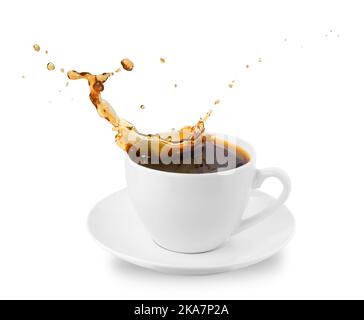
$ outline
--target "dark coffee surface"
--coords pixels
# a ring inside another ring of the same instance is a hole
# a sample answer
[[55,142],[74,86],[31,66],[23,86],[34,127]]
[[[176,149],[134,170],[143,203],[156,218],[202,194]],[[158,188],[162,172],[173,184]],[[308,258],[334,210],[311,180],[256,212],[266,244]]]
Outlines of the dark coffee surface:
[[131,155],[134,153],[128,153],[131,159],[138,164],[148,168],[161,171],[188,174],[198,174],[219,172],[233,169],[247,164],[250,160],[248,153],[243,149],[227,143],[222,145],[209,141],[204,141],[199,147],[191,150],[184,150],[181,152],[176,152],[162,162],[159,158],[158,163],[152,163],[150,155],[144,155],[139,152],[135,152],[136,156]]

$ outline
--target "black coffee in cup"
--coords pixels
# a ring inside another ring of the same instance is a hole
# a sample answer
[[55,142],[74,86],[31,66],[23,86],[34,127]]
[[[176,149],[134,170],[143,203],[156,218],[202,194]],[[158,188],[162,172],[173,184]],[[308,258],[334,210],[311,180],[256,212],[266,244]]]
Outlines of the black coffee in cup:
[[145,148],[148,152],[141,151],[142,148],[132,147],[128,153],[129,157],[136,163],[148,168],[161,171],[188,174],[193,174],[214,173],[233,169],[247,164],[250,160],[248,153],[242,148],[228,141],[219,141],[212,137],[205,137],[200,143],[196,143],[192,148],[168,148],[160,153],[159,156],[153,156],[149,148]]

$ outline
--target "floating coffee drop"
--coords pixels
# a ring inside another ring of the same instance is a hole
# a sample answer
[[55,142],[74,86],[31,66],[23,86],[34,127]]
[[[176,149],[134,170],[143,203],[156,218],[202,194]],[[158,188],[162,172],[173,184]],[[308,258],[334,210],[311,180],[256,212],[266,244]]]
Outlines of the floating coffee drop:
[[117,73],[121,72],[121,68],[117,68],[115,71],[115,73]]
[[143,110],[145,109],[145,105],[140,105],[140,109]]
[[134,67],[134,63],[130,60],[126,58],[122,60],[121,59],[121,64],[123,68],[127,71],[132,71]]
[[50,71],[54,71],[55,69],[55,65],[51,62],[50,61],[47,65],[47,69]]
[[251,66],[247,64],[246,67],[247,69]]
[[62,67],[60,70],[61,73],[64,73],[65,71]]
[[215,100],[214,104],[217,105],[220,103],[220,99],[216,99],[218,100]]
[[174,84],[174,86],[176,89],[178,85],[176,84]]
[[33,47],[33,49],[37,52],[39,52],[41,48],[40,47],[38,44],[34,44]]
[[262,62],[262,58],[258,58],[258,62],[261,63]]
[[46,49],[45,54],[48,54],[48,50],[47,51]]
[[230,84],[228,84],[229,89],[230,88],[233,88],[235,81],[234,79]]
[[210,109],[201,120],[202,121],[205,123],[211,115],[213,111],[214,110]]
[[160,58],[160,62],[163,64],[167,61],[163,58]]

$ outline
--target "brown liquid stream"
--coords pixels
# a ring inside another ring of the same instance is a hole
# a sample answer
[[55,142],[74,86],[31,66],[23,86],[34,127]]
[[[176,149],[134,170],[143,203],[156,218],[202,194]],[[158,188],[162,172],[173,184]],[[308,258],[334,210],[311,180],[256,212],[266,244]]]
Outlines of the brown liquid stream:
[[[188,126],[181,128],[178,132],[178,138],[173,140],[172,136],[163,137],[159,134],[146,134],[139,132],[133,124],[118,116],[110,104],[102,98],[102,94],[106,81],[114,74],[110,73],[105,73],[97,75],[86,72],[78,72],[73,70],[67,73],[69,79],[74,80],[83,79],[88,81],[89,87],[89,98],[100,116],[108,121],[116,132],[115,140],[118,146],[127,152],[135,144],[147,143],[152,152],[159,152],[164,147],[183,149],[185,147],[190,147],[202,137],[205,130],[205,122],[210,116],[213,110],[211,110],[193,126]],[[133,69],[134,65],[129,59],[122,59],[121,64],[125,70],[130,71]]]

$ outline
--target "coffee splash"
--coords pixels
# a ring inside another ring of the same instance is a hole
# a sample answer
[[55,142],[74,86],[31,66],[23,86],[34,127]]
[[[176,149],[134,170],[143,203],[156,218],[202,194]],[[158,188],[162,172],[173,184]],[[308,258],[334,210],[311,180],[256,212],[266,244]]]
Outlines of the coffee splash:
[[[114,71],[100,74],[93,74],[89,72],[80,72],[73,70],[67,72],[67,75],[70,80],[87,80],[89,87],[89,98],[100,116],[109,122],[116,133],[115,140],[116,144],[123,150],[135,161],[134,157],[141,158],[140,163],[144,164],[149,162],[154,164],[163,162],[162,155],[166,156],[166,158],[181,159],[187,154],[193,155],[193,158],[197,157],[202,159],[201,165],[195,161],[194,165],[199,167],[195,171],[203,172],[212,170],[206,162],[206,154],[202,155],[200,150],[205,150],[210,146],[217,147],[216,137],[205,134],[205,123],[214,111],[211,109],[192,126],[186,126],[178,130],[173,129],[167,134],[148,134],[142,133],[130,122],[118,116],[112,106],[102,97],[102,93],[109,78],[124,70],[131,72],[134,68],[134,63],[129,59],[125,58],[120,61],[121,66]],[[238,153],[233,153],[238,161],[232,163],[245,163],[249,157],[241,150],[235,146],[234,147]],[[56,68],[53,62],[49,62],[46,69],[53,72]],[[232,150],[231,146],[228,148],[223,144],[227,141],[222,141],[223,145],[222,150],[225,155],[228,150]],[[36,44],[33,47],[36,52],[40,52],[40,46]],[[215,162],[211,162],[216,168],[224,168]],[[215,99],[214,106],[220,104],[220,99]],[[162,65],[167,61],[163,58],[159,58]],[[60,67],[59,71],[65,74],[65,69]],[[230,82],[229,87],[233,87],[235,80]],[[144,110],[145,106],[141,104],[140,109]],[[182,167],[178,170],[191,170]],[[239,159],[246,159],[239,162]],[[175,89],[178,84],[174,84]]]
[[[209,110],[204,117],[200,119],[194,126],[185,126],[173,134],[163,137],[159,134],[146,134],[139,132],[133,124],[124,119],[119,117],[111,105],[101,97],[104,90],[106,81],[115,74],[111,73],[105,73],[97,75],[87,72],[79,72],[72,70],[67,73],[69,80],[76,80],[82,79],[87,81],[89,86],[89,96],[90,100],[95,107],[99,115],[110,123],[116,132],[115,141],[118,146],[128,153],[132,146],[139,145],[147,145],[150,153],[159,154],[163,148],[168,148],[171,150],[189,148],[196,143],[200,141],[205,131],[205,122],[210,116],[213,110]],[[134,67],[134,63],[128,59],[124,59],[120,62],[125,71],[132,71]]]
[[[186,126],[177,131],[173,130],[167,137],[163,137],[159,134],[146,134],[139,132],[133,124],[118,116],[110,104],[102,98],[101,93],[103,92],[106,81],[117,73],[121,72],[123,69],[130,72],[134,69],[134,62],[127,58],[123,58],[120,62],[122,68],[118,67],[114,72],[110,72],[97,75],[87,72],[78,72],[74,70],[67,72],[67,75],[70,80],[76,80],[83,79],[87,81],[89,85],[89,96],[90,100],[95,107],[99,115],[110,123],[116,132],[115,141],[118,146],[128,153],[132,146],[136,146],[147,145],[148,149],[148,154],[154,153],[159,155],[164,147],[169,147],[168,153],[172,152],[176,150],[182,151],[184,148],[191,147],[201,140],[205,131],[205,122],[210,116],[213,110],[209,110],[203,118],[200,118],[196,124],[192,126]],[[56,68],[54,62],[49,62],[46,69],[53,72]],[[41,51],[40,45],[34,43],[33,48],[37,53]],[[59,71],[65,74],[65,69],[60,67]],[[165,58],[160,58],[161,63],[165,63]],[[140,109],[145,109],[145,105],[140,105]],[[67,81],[66,86],[69,86]]]

